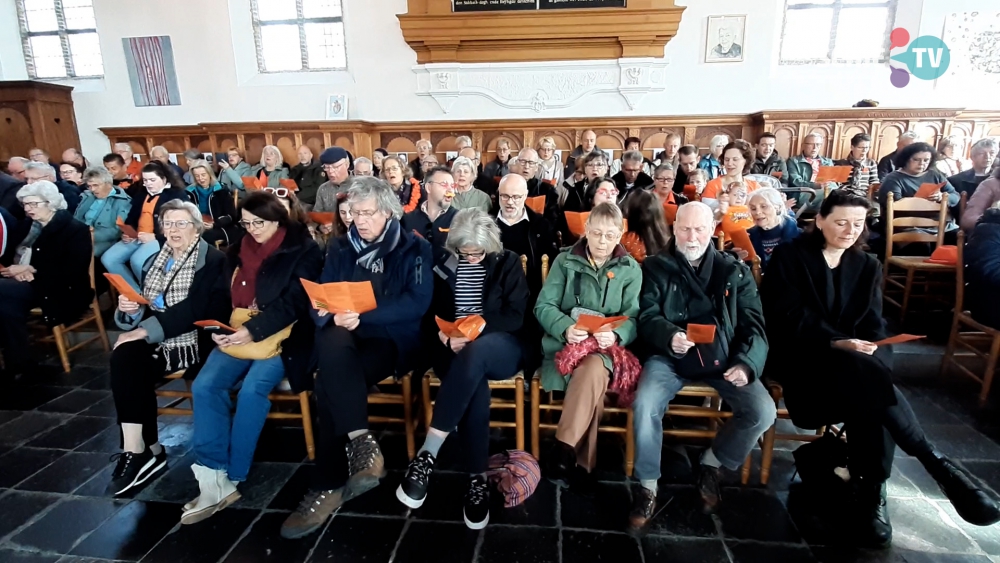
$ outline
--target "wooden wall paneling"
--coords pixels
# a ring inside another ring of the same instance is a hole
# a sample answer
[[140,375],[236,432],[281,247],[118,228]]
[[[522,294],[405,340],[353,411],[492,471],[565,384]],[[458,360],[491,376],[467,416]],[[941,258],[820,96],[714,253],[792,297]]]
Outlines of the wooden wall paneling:
[[927,143],[936,148],[938,143],[942,136],[941,132],[943,128],[943,123],[938,121],[915,121],[910,123],[910,129],[918,133],[920,140]]
[[80,146],[72,97],[72,87],[37,81],[0,81],[0,159],[5,161],[14,156],[26,157],[31,148],[40,147],[49,153],[53,160],[57,160],[65,149]]
[[323,132],[307,132],[305,133],[297,134],[298,144],[299,146],[306,145],[312,152],[316,161],[318,162],[319,157],[326,147],[325,136]]
[[510,150],[512,155],[516,155],[524,146],[523,139],[523,131],[507,130],[487,130],[483,132],[483,139],[484,147],[481,158],[482,162],[487,163],[495,159],[497,142],[501,139],[506,139],[509,143]]
[[297,150],[298,146],[295,140],[295,135],[287,133],[274,133],[270,138],[268,144],[272,144],[278,148],[282,156],[284,162],[291,166],[298,164]]
[[792,156],[798,145],[798,124],[794,123],[786,123],[775,126],[772,131],[775,136],[775,151],[786,160]]
[[[0,160],[7,162],[11,157],[18,156],[26,157],[33,146],[32,128],[27,111],[27,104],[10,104],[6,107],[0,107],[0,139],[4,140],[0,145]],[[14,105],[24,105],[20,110]]]
[[245,149],[246,161],[252,165],[259,163],[261,158],[263,148],[268,144],[264,135],[265,134],[245,134],[241,136],[245,144]]
[[881,124],[878,137],[879,139],[879,146],[877,156],[872,158],[880,159],[896,150],[899,138],[903,133],[907,131],[907,123],[898,121],[890,121]]

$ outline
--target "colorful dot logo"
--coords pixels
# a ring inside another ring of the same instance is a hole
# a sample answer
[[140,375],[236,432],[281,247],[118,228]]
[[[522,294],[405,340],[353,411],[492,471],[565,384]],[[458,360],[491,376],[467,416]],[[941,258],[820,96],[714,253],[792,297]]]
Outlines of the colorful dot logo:
[[893,60],[905,64],[908,70],[897,67],[891,67],[890,82],[897,88],[905,87],[909,82],[911,74],[920,80],[934,80],[942,76],[947,70],[950,64],[950,50],[940,38],[932,36],[921,36],[910,42],[909,32],[902,28],[896,28],[890,33],[891,49],[901,48],[909,44],[909,48],[902,53],[889,57]]

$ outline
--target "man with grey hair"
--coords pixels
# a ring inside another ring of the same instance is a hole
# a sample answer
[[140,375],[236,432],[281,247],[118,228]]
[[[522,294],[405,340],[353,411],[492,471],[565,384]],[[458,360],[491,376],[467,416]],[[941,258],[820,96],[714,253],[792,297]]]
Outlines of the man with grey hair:
[[[820,167],[833,166],[833,161],[820,155],[824,143],[824,138],[819,132],[813,132],[806,135],[802,142],[802,150],[801,154],[789,158],[786,163],[790,187],[805,187],[817,190],[817,197],[810,202],[810,207],[818,209],[820,203],[824,195],[825,185],[816,182],[817,175]],[[797,197],[799,205],[805,204],[807,197],[804,193]]]
[[422,185],[425,199],[417,208],[402,217],[402,226],[405,231],[415,233],[431,243],[436,256],[443,252],[453,218],[458,210],[450,207],[455,194],[455,184],[453,174],[448,168],[438,166],[427,171]]
[[163,164],[169,167],[176,173],[178,177],[182,177],[184,175],[184,171],[176,164],[170,160],[170,152],[163,146],[155,146],[150,149],[150,159],[159,161]]
[[357,177],[369,176],[373,176],[373,163],[368,157],[357,157],[354,162],[354,170],[353,175]]
[[496,193],[497,187],[497,182],[496,178],[502,178],[511,172],[510,168],[511,153],[509,141],[503,137],[497,140],[495,152],[496,156],[494,160],[484,165],[482,174],[487,182],[488,189],[483,190],[492,196]]
[[622,167],[620,171],[611,178],[615,183],[619,191],[618,204],[621,207],[628,196],[635,191],[646,190],[652,187],[654,183],[653,179],[643,171],[644,158],[641,152],[637,151],[626,151],[622,157]]
[[917,141],[920,135],[913,131],[906,131],[898,138],[896,146],[896,150],[883,157],[878,163],[878,176],[880,182],[884,181],[886,176],[897,169],[895,165],[895,157],[897,153],[905,147]]
[[24,178],[27,184],[43,181],[52,182],[63,196],[66,201],[67,208],[72,215],[81,201],[80,188],[62,180],[57,179],[55,168],[50,164],[39,162],[28,162],[24,167]]
[[386,474],[384,459],[373,434],[369,431],[367,397],[369,388],[387,377],[411,371],[419,347],[421,321],[431,303],[433,292],[432,252],[430,243],[402,228],[400,222],[402,210],[398,197],[387,182],[373,177],[356,177],[349,183],[348,202],[355,221],[346,236],[336,240],[328,250],[319,283],[370,282],[377,306],[374,310],[330,312],[322,309],[314,312],[319,371],[314,385],[320,429],[318,439],[315,477],[304,500],[282,525],[281,536],[289,539],[303,537],[322,527],[331,514],[345,502],[374,488]]
[[633,405],[636,453],[635,476],[640,482],[634,493],[629,528],[640,532],[655,513],[663,433],[662,420],[668,404],[687,382],[698,382],[713,386],[734,414],[721,429],[701,458],[698,487],[705,511],[715,511],[720,501],[721,468],[735,470],[740,467],[758,439],[773,423],[776,417],[775,403],[759,379],[767,357],[768,348],[758,290],[748,267],[734,256],[716,251],[711,239],[716,226],[712,209],[699,201],[680,206],[673,226],[674,236],[666,250],[645,260],[638,322],[639,348],[646,358]]
[[528,192],[527,198],[544,197],[543,215],[550,224],[557,225],[560,221],[562,214],[559,203],[560,196],[555,187],[537,178],[537,173],[540,163],[537,151],[531,148],[525,148],[520,150],[517,156],[510,161],[510,173],[519,175],[525,179]]
[[131,147],[128,143],[121,142],[114,144],[112,152],[120,156],[124,162],[125,171],[131,182],[135,183],[141,181],[141,173],[143,165],[140,161],[134,158],[134,153]]
[[990,175],[998,152],[998,142],[991,138],[984,138],[974,143],[970,150],[971,168],[948,178],[948,182],[952,185],[959,194],[966,193],[970,199],[980,184]]
[[23,182],[25,181],[25,166],[31,162],[29,159],[18,156],[14,156],[9,159],[7,169],[8,174],[17,180]]
[[417,151],[417,157],[409,163],[413,177],[422,182],[425,170],[424,166],[424,162],[429,156],[433,155],[433,145],[428,139],[421,139],[416,142],[415,146]]
[[459,136],[455,142],[456,150],[460,151],[463,149],[472,147],[472,139],[468,136]]

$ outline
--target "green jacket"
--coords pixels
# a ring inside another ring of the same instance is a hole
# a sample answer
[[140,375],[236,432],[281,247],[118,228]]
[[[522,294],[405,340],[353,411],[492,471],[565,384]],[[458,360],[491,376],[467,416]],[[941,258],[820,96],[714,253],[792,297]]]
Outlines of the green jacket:
[[[813,172],[811,164],[807,161],[803,155],[799,154],[788,159],[786,162],[788,173],[788,185],[792,187],[807,187],[819,190],[819,194],[822,198],[824,187],[823,185],[811,181]],[[819,157],[822,166],[833,166],[833,161],[825,157]]]
[[[106,250],[121,239],[121,232],[117,224],[118,219],[124,221],[127,217],[132,206],[132,201],[125,191],[115,186],[102,204],[89,188],[82,192],[82,199],[74,214],[74,218],[86,224],[93,229],[94,245],[94,256],[100,258]],[[91,221],[86,221],[86,216],[93,205],[104,205]]]
[[[636,339],[636,325],[635,318],[639,312],[639,295],[642,283],[642,274],[639,265],[619,244],[611,258],[600,268],[595,270],[586,257],[586,242],[584,238],[572,247],[561,252],[555,260],[535,304],[534,313],[545,334],[542,340],[543,362],[541,368],[542,385],[545,390],[566,390],[567,378],[558,373],[554,363],[554,355],[566,345],[565,331],[576,322],[569,316],[575,306],[599,312],[607,316],[626,316],[630,319],[615,330],[620,346],[628,345]],[[581,279],[579,300],[575,295],[575,280]],[[603,356],[605,367],[612,371],[611,359],[607,356]]]
[[[757,287],[749,268],[731,254],[719,252],[710,245],[704,259],[713,259],[713,278],[723,271],[725,276],[725,291],[723,295],[709,295],[719,328],[729,340],[729,368],[739,362],[749,366],[751,380],[760,376],[766,361],[768,349],[761,304]],[[689,320],[689,308],[699,297],[692,287],[694,281],[675,253],[672,240],[668,249],[645,260],[642,267],[643,279],[638,320],[639,336],[647,353],[677,358],[681,357],[673,351],[670,343],[676,333],[684,331]]]
[[[282,166],[277,168],[267,177],[268,181],[266,187],[276,188],[280,187],[280,180],[286,179],[290,179],[289,173],[289,169]],[[253,176],[255,177],[259,176],[261,171],[264,167],[264,164],[257,164],[251,168],[249,176]]]

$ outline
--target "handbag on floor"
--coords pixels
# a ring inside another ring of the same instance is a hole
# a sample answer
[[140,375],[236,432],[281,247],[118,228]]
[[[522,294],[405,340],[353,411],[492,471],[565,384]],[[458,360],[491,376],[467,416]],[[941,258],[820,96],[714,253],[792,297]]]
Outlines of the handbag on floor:
[[817,486],[842,485],[846,480],[841,476],[845,474],[848,461],[848,444],[843,438],[846,425],[835,434],[828,428],[821,437],[814,441],[805,443],[792,452],[797,472],[804,483]]
[[519,450],[509,450],[492,456],[488,460],[488,470],[486,474],[488,479],[504,497],[504,506],[508,508],[520,505],[534,492],[540,480],[540,469],[538,461],[529,453]]

